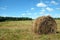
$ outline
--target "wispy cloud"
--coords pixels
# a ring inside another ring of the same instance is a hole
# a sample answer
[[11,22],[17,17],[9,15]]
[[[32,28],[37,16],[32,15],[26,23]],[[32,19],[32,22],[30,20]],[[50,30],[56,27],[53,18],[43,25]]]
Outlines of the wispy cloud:
[[55,8],[59,10],[60,10],[60,8]]
[[45,9],[43,9],[38,13],[41,15],[45,15]]
[[57,5],[58,3],[55,1],[51,1],[51,4]]
[[42,11],[38,14],[44,15],[45,13],[46,12],[42,12]]
[[20,15],[24,16],[27,14],[23,13]]
[[44,12],[46,11],[44,7],[41,11]]
[[33,13],[36,15],[37,15],[37,13]]
[[41,16],[46,16],[51,15],[49,13],[41,12],[40,13]]
[[60,14],[59,13],[57,14],[58,13],[54,14],[53,18],[54,17],[57,18],[55,17],[59,18],[58,17],[60,18]]
[[40,7],[44,7],[48,6],[44,3],[42,2],[40,3],[39,3],[35,6]]
[[33,13],[25,12],[27,13],[23,13],[20,15],[25,16],[29,16]]
[[31,8],[31,10],[34,10],[34,8]]
[[47,7],[46,6],[46,10],[51,12],[52,10],[53,12],[53,8]]
[[53,11],[53,9],[49,7],[44,7],[46,8],[42,8],[42,10],[38,13],[42,16],[46,16],[51,14],[45,11],[48,11],[50,12]]
[[27,13],[27,15],[31,15],[33,13]]
[[45,16],[49,16],[47,15],[51,16],[50,13],[46,13]]

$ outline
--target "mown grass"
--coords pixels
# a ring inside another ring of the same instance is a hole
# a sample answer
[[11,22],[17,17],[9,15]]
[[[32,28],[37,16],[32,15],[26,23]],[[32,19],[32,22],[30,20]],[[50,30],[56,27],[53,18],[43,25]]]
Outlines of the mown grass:
[[29,34],[27,30],[21,30],[17,29],[13,30],[7,29],[0,29],[0,40],[32,40],[32,37],[30,33]]
[[60,20],[56,20],[57,24],[57,30],[59,33],[54,34],[50,34],[44,35],[46,34],[40,35],[33,33],[32,28],[33,30],[32,24],[33,26],[33,21],[12,21],[0,22],[0,40],[60,40]]

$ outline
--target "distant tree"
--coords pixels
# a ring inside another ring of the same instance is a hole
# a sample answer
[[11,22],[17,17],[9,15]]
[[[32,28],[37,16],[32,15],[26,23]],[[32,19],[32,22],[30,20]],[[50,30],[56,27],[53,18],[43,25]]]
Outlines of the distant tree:
[[60,20],[60,18],[55,18],[53,19]]
[[5,21],[14,21],[25,20],[32,20],[32,18],[26,17],[4,17],[0,16],[0,22]]

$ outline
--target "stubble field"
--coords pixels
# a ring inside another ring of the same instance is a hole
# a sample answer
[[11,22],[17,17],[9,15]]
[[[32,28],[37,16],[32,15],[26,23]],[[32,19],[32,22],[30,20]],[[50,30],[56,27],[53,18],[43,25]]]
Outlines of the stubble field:
[[44,35],[46,34],[41,35],[35,34],[32,29],[33,29],[33,25],[32,27],[33,23],[33,21],[28,21],[30,20],[26,21],[10,21],[0,22],[0,40],[60,40],[60,20],[56,20],[57,24],[57,30],[59,33],[54,34],[50,34]]

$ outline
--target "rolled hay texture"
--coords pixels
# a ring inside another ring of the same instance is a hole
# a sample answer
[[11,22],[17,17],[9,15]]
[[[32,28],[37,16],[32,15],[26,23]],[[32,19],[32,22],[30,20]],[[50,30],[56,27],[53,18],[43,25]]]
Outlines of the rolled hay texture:
[[52,33],[56,33],[57,27],[57,25],[54,19],[50,16],[41,16],[43,17],[39,17],[34,21],[33,26],[33,30],[35,33],[42,34],[47,34]]

